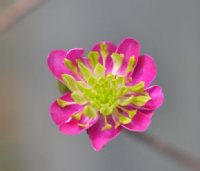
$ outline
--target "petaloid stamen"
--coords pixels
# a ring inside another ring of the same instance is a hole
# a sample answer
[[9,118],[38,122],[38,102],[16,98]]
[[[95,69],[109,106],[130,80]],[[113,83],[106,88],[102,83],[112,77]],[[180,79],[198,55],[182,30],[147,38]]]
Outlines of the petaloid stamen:
[[113,53],[112,52],[111,58],[112,56],[113,66],[113,72],[115,73],[119,70],[122,65],[122,62],[124,58],[124,55],[123,54]]
[[91,66],[94,68],[97,64],[99,60],[99,53],[95,51],[92,51],[88,53],[88,58]]
[[77,67],[72,63],[72,61],[66,58],[64,58],[64,62],[66,67],[71,71],[77,75],[78,73]]
[[133,68],[135,64],[135,57],[133,56],[132,55],[129,59],[129,60],[126,70],[125,75],[128,75],[132,70],[133,72]]
[[105,42],[104,42],[100,44],[100,52],[103,59],[103,66],[105,66],[106,60],[107,56],[108,58],[109,51],[108,53],[108,48]]
[[81,112],[78,113],[74,114],[71,116],[73,119],[80,120],[82,115],[84,114]]
[[77,61],[80,72],[83,77],[87,82],[88,80],[92,75],[91,70],[85,65],[80,61],[79,60]]
[[122,124],[126,124],[130,123],[132,119],[128,117],[123,115],[124,114],[119,113],[119,112],[117,109],[116,112],[117,110],[116,115],[117,117],[119,122]]
[[74,102],[70,102],[63,100],[59,98],[58,100],[57,98],[57,103],[60,107],[65,108],[65,107],[73,104],[77,104]]
[[108,130],[112,128],[112,125],[108,123],[107,117],[105,115],[104,117],[104,121],[105,125],[106,126],[102,127],[102,131]]
[[130,110],[125,109],[124,107],[118,106],[118,108],[127,113],[130,119],[131,118],[132,119],[135,115],[137,111],[137,110],[134,109]]

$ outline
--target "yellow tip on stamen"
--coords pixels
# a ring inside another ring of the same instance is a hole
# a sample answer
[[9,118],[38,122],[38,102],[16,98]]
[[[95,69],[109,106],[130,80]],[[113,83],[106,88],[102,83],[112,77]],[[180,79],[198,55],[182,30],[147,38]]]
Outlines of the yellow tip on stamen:
[[127,75],[128,74],[132,71],[135,64],[135,57],[133,56],[132,55],[129,59],[128,66],[127,66],[125,74]]
[[103,131],[108,130],[112,128],[112,125],[111,124],[107,124],[103,127],[102,128],[101,130]]
[[128,76],[127,81],[128,82],[132,82],[132,80],[133,80],[131,76]]
[[127,113],[130,119],[132,119],[135,115],[137,112],[137,110],[128,110],[122,107],[119,106],[117,107]]
[[71,116],[73,119],[80,120],[83,113],[82,112],[78,112],[80,113],[74,114]]
[[121,125],[120,122],[115,122],[115,129],[116,129]]
[[103,126],[101,130],[103,131],[108,130],[112,128],[112,125],[108,123],[107,117],[105,115],[104,118],[105,125],[104,128]]
[[61,107],[63,108],[69,105],[74,104],[76,103],[72,102],[68,102],[59,98],[58,100],[57,98],[57,104]]
[[95,118],[97,115],[97,111],[92,107],[88,105],[89,106],[85,106],[83,110],[85,116],[89,117],[90,118]]
[[108,53],[108,48],[106,43],[104,42],[100,44],[100,52],[103,59],[103,65],[105,66],[106,59],[108,55],[109,51]]
[[84,124],[80,124],[79,122],[78,126],[82,128],[85,128],[89,126],[89,123]]

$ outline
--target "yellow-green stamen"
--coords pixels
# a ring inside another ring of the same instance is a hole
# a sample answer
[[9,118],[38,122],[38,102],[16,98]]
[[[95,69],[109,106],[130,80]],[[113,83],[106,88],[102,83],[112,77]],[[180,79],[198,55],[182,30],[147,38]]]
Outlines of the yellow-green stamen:
[[127,66],[125,74],[127,75],[128,74],[132,71],[135,64],[135,57],[133,56],[132,55],[129,59],[128,66]]
[[104,131],[112,128],[112,125],[108,123],[107,117],[105,115],[104,117],[104,122],[105,124],[103,128],[102,126],[102,131]]
[[103,64],[105,67],[106,58],[108,57],[109,51],[108,53],[108,48],[105,42],[104,42],[100,44],[100,52],[103,59]]
[[65,64],[68,69],[76,74],[78,73],[77,68],[72,62],[71,60],[65,58],[64,61]]
[[114,74],[120,67],[121,67],[123,59],[124,59],[124,55],[122,54],[114,53],[113,52],[111,56],[114,64],[113,69]]
[[61,107],[63,108],[72,104],[75,104],[75,102],[69,102],[61,99],[57,99],[57,104]]
[[88,53],[88,58],[91,66],[94,67],[95,67],[99,60],[99,53],[95,51],[92,51]]

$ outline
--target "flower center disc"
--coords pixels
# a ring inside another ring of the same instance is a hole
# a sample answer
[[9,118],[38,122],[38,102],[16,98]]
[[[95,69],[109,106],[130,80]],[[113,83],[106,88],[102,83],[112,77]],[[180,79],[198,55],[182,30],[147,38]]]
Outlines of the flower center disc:
[[111,74],[109,74],[109,75],[98,78],[95,78],[93,77],[88,80],[88,84],[85,89],[82,89],[83,97],[95,108],[99,110],[101,114],[106,116],[111,114],[115,108],[119,105],[119,97],[129,90],[126,89],[128,88],[125,88],[124,83],[124,77],[118,76],[117,77]]

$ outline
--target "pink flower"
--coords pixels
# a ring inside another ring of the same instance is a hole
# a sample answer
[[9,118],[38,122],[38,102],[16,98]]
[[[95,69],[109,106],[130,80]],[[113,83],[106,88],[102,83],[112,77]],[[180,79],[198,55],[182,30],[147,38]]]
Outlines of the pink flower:
[[107,41],[96,43],[86,57],[84,57],[84,49],[80,48],[72,49],[68,51],[62,50],[55,50],[50,53],[48,57],[48,64],[49,68],[56,78],[70,90],[51,105],[50,110],[51,118],[63,134],[72,135],[78,134],[87,130],[93,148],[97,151],[101,150],[104,145],[119,135],[123,128],[131,131],[142,132],[148,129],[155,110],[163,104],[164,96],[161,87],[156,85],[154,86],[149,86],[156,76],[157,70],[153,58],[146,54],[139,56],[140,50],[140,44],[134,38],[126,38],[117,47],[112,43]]

